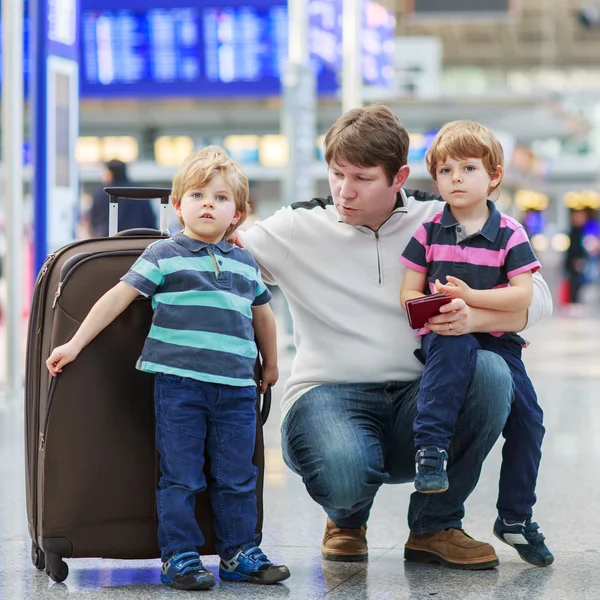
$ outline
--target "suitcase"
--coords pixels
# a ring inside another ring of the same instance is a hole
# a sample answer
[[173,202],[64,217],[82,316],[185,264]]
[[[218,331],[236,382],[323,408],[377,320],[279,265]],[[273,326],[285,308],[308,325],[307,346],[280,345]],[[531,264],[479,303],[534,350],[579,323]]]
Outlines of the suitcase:
[[[97,299],[117,282],[150,243],[168,234],[166,227],[170,188],[104,188],[110,196],[110,231],[116,232],[118,198],[161,198],[161,230],[133,229],[109,237],[74,242],[49,255],[36,279],[28,330],[25,389],[26,498],[32,562],[37,569],[44,570],[53,581],[62,582],[69,575],[65,557],[89,557],[143,559],[158,557],[156,491],[160,474],[154,435],[153,376],[134,369],[153,317],[150,301],[140,296],[81,352],[73,366],[55,378],[49,376],[45,362],[51,350],[71,337]],[[262,500],[264,469],[264,450],[262,430],[270,409],[270,390],[262,399],[257,388],[257,435],[253,460],[259,471],[257,486],[258,518],[256,532],[262,532]],[[196,516],[206,541],[200,553],[215,554],[215,539],[209,495],[207,490],[197,497]]]

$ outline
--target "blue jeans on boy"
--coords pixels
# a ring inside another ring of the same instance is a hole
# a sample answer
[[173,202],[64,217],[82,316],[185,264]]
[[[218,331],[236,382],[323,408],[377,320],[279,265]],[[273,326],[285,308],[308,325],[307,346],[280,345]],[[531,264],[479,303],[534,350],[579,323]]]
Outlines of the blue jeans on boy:
[[[357,528],[366,523],[377,491],[383,483],[409,483],[415,476],[413,423],[415,419],[420,380],[411,382],[387,382],[336,384],[321,385],[308,391],[293,404],[282,425],[282,446],[285,463],[301,476],[309,494],[338,526],[344,528]],[[446,528],[461,528],[465,501],[476,486],[484,459],[501,433],[508,415],[512,398],[512,381],[506,363],[492,353],[480,351],[477,356],[475,374],[459,415],[449,454],[448,470],[452,484],[445,494],[426,495],[415,492],[411,497],[408,516],[409,528],[416,534],[434,533]]]
[[464,402],[475,368],[478,351],[482,349],[491,351],[503,358],[510,370],[514,385],[514,397],[506,424],[502,432],[505,437],[497,506],[500,518],[512,521],[524,521],[532,517],[532,508],[536,501],[535,490],[541,456],[541,446],[545,430],[543,426],[543,414],[533,387],[521,358],[521,347],[517,342],[481,333],[457,336],[442,336],[432,332],[422,337],[422,351],[426,360],[417,407],[418,411],[414,425],[416,449],[433,445],[447,450],[454,434],[458,415]]
[[163,562],[176,550],[195,550],[204,544],[204,538],[195,518],[196,495],[207,488],[204,472],[205,452],[209,459],[211,480],[210,493],[213,513],[217,552],[223,558],[230,558],[242,544],[256,541],[257,504],[255,490],[258,471],[252,462],[256,432],[256,388],[215,384],[178,376],[159,373],[155,377],[156,444],[160,455],[161,477],[157,493],[158,527],[158,541]]

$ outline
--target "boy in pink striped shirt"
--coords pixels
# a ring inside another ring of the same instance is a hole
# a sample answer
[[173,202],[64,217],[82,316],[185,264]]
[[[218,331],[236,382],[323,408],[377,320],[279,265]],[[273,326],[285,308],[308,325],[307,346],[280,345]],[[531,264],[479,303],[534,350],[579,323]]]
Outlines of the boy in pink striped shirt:
[[[401,303],[404,308],[407,300],[441,291],[464,300],[468,306],[497,310],[524,310],[530,307],[533,292],[532,275],[540,266],[522,226],[515,220],[499,212],[488,196],[499,187],[503,176],[503,150],[497,138],[485,126],[469,121],[456,121],[447,124],[438,133],[427,156],[428,169],[446,203],[444,209],[423,223],[408,244],[400,260],[406,267],[401,290]],[[480,333],[461,335],[460,329],[449,323],[447,333],[440,335],[425,329],[419,332],[425,366],[421,382],[414,427],[416,452],[415,488],[422,493],[445,493],[449,486],[445,463],[453,458],[451,441],[458,413],[462,406],[475,369],[477,350],[486,349],[502,356],[511,371],[514,383],[514,399],[503,433],[505,440],[497,506],[499,514],[492,531],[500,540],[514,547],[525,561],[538,566],[549,566],[554,560],[536,523],[532,523],[532,508],[536,500],[535,491],[544,433],[543,414],[521,357],[524,340],[514,332]]]

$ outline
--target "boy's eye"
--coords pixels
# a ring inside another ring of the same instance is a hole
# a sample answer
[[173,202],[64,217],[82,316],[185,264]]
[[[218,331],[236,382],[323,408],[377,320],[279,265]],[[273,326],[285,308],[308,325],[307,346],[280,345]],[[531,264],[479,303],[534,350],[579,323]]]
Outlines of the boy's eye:
[[192,194],[192,197],[195,198],[201,198],[202,196],[203,195],[199,192],[196,192]]
[[475,170],[475,167],[471,165],[469,165],[465,167],[465,171],[471,172]]
[[217,201],[222,202],[227,201],[227,196],[223,195],[219,195],[216,197]]
[[450,169],[446,167],[444,167],[439,170],[439,172],[442,174],[446,174],[450,172]]

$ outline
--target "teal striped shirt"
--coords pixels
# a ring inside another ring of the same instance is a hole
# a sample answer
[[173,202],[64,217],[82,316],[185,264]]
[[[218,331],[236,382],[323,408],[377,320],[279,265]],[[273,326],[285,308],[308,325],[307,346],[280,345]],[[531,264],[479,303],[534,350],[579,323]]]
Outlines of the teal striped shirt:
[[235,386],[254,386],[254,369],[257,353],[252,324],[252,307],[267,303],[272,296],[261,279],[258,267],[247,251],[224,241],[217,243],[205,243],[178,233],[170,238],[152,243],[121,279],[147,297],[151,297],[154,311],[152,324],[137,367],[144,371],[172,374],[204,381]]

